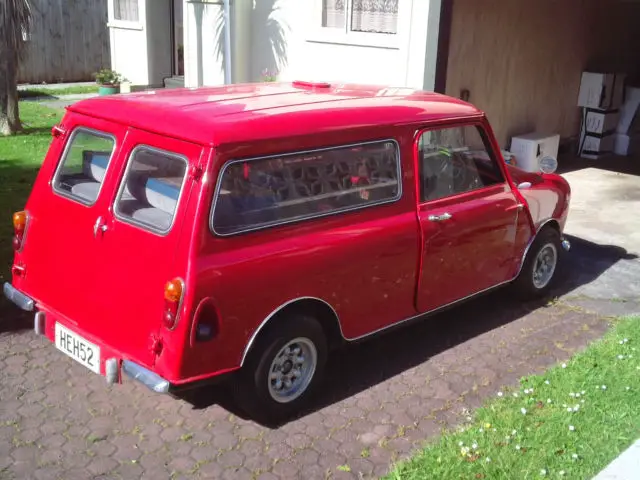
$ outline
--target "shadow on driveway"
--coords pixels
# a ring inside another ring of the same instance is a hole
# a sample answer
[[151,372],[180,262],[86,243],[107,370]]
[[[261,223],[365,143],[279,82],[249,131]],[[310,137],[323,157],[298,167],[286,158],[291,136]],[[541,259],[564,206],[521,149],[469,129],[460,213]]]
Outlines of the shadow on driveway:
[[[311,407],[299,416],[305,416],[327,406],[343,400],[425,362],[432,357],[478,336],[514,321],[536,309],[545,308],[551,299],[565,296],[584,284],[596,282],[601,275],[622,260],[633,260],[638,258],[617,247],[599,245],[577,238],[567,236],[572,245],[553,292],[548,298],[526,303],[522,303],[509,293],[509,287],[502,288],[435,315],[429,316],[358,343],[347,346],[331,354],[326,373],[325,382],[320,394]],[[217,385],[184,392],[179,396],[197,408],[206,408],[216,403],[241,418],[247,418],[236,406],[223,385]],[[263,425],[275,429],[281,425]]]

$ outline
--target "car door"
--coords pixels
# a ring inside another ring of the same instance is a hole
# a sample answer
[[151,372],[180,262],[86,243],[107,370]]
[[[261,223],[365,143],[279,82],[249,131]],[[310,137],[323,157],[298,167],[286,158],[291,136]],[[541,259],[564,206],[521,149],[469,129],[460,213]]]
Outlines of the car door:
[[128,357],[147,365],[153,365],[152,337],[160,331],[165,310],[164,287],[167,282],[177,277],[184,279],[185,271],[178,268],[178,249],[185,225],[192,217],[187,212],[194,183],[193,168],[200,165],[203,147],[188,142],[130,128],[121,150],[122,162],[118,176],[113,177],[111,202],[112,206],[98,221],[98,237],[103,261],[100,270],[101,292],[113,291],[114,295],[104,295],[97,299],[101,322],[93,327],[93,333],[115,348],[127,353]]
[[416,141],[418,192],[418,213],[421,231],[421,264],[415,305],[420,312],[427,312],[452,303],[507,281],[512,274],[519,215],[522,207],[513,193],[490,143],[481,123],[470,123],[462,125],[430,128],[419,132]]

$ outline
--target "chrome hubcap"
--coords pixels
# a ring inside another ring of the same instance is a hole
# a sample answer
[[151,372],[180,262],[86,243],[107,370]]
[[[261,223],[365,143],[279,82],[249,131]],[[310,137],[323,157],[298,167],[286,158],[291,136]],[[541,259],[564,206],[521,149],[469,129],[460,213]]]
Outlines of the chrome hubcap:
[[533,271],[533,283],[536,288],[541,289],[548,285],[554,274],[557,262],[557,249],[555,245],[551,244],[546,244],[540,251],[535,259]]
[[285,345],[277,354],[271,364],[268,381],[269,392],[272,398],[279,403],[288,403],[299,397],[308,387],[316,370],[317,360],[317,351],[313,342],[305,338],[296,338]]

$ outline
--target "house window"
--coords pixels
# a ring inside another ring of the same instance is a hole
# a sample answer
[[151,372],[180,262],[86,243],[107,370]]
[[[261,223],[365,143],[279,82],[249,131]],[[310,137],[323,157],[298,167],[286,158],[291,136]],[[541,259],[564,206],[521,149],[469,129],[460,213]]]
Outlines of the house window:
[[138,0],[114,0],[114,19],[116,20],[138,22],[139,20]]
[[322,9],[322,26],[328,28],[337,28],[354,32],[397,34],[398,26],[398,8],[399,0],[323,0]]

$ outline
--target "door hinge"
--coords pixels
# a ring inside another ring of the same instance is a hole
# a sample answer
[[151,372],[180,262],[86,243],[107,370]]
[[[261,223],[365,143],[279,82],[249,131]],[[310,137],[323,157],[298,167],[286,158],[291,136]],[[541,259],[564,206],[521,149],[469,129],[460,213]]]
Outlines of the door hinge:
[[201,179],[204,173],[202,167],[198,166],[192,166],[189,173],[190,177],[195,181],[197,181]]

